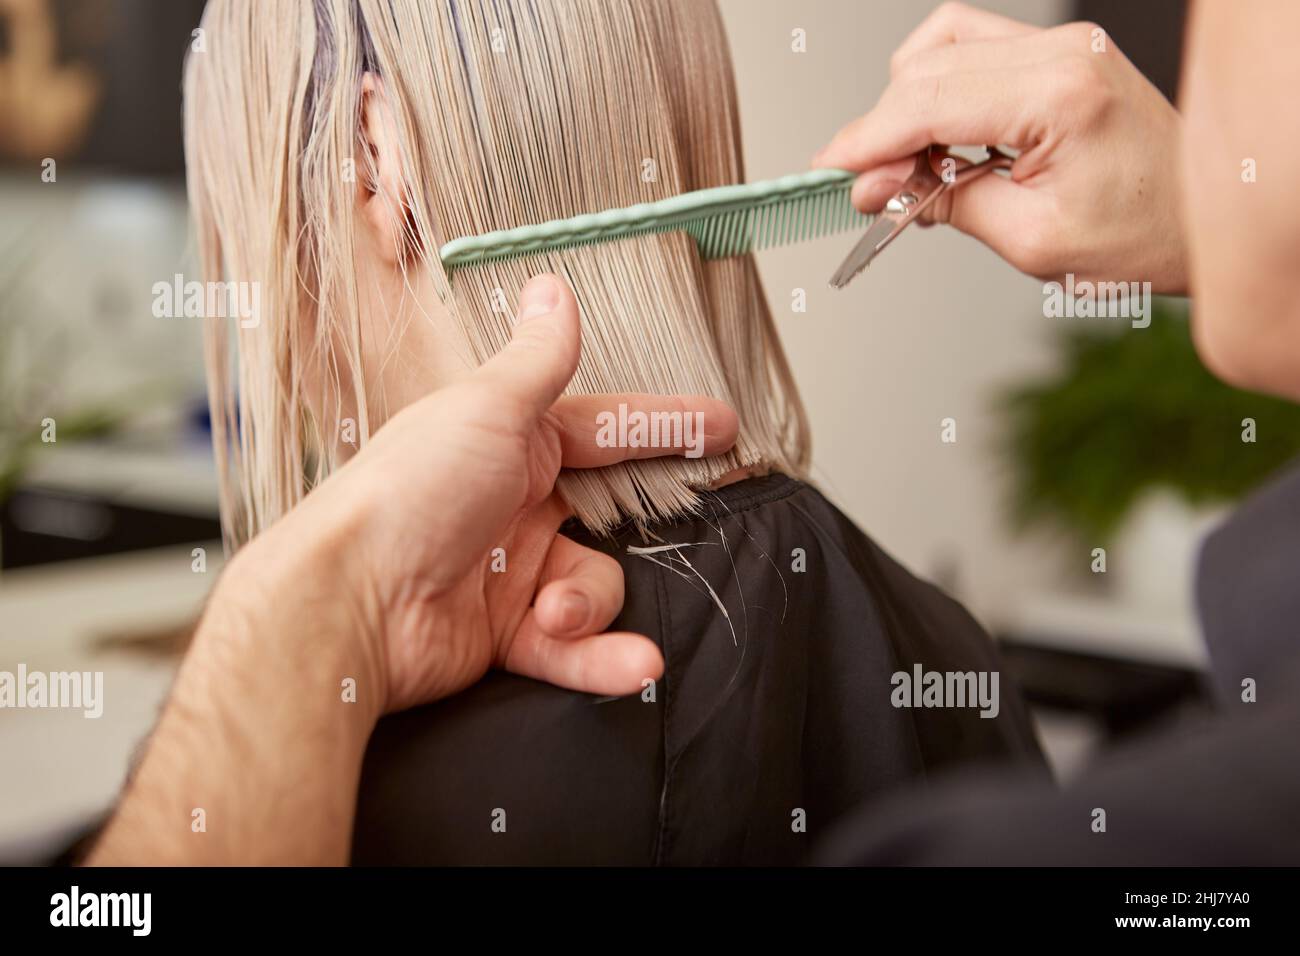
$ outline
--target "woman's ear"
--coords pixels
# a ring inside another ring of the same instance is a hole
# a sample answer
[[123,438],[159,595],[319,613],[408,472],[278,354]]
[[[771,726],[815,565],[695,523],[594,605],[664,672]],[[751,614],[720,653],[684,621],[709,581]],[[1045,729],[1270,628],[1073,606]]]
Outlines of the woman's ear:
[[374,240],[376,250],[384,261],[395,266],[400,263],[409,238],[406,234],[408,215],[405,198],[406,193],[399,150],[397,146],[395,122],[382,79],[367,71],[362,81],[359,137],[366,156],[362,175],[358,177],[357,202],[362,221]]

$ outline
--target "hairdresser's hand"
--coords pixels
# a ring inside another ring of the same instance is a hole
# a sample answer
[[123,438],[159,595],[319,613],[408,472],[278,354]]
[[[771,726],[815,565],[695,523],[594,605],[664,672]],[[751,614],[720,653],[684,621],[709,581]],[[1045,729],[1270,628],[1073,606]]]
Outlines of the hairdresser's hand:
[[239,553],[227,575],[233,583],[269,578],[277,584],[252,590],[277,603],[298,600],[302,617],[337,617],[342,635],[353,634],[364,651],[357,693],[375,695],[380,711],[393,711],[454,693],[496,666],[565,687],[603,694],[631,694],[662,673],[662,656],[653,642],[639,634],[603,633],[623,605],[623,576],[618,562],[556,533],[569,512],[553,488],[560,467],[600,467],[635,457],[679,453],[670,450],[602,448],[595,443],[597,413],[626,401],[631,408],[703,411],[706,456],[729,449],[738,430],[734,411],[716,400],[635,395],[559,398],[578,365],[579,314],[572,291],[556,277],[537,277],[524,290],[513,342],[468,379],[416,402],[390,419],[367,446],[284,519]]
[[890,84],[873,110],[843,128],[814,159],[814,164],[862,171],[853,191],[854,204],[863,211],[878,210],[912,169],[908,156],[931,143],[966,145],[999,144],[1021,150],[1009,180],[993,173],[948,192],[927,212],[928,221],[948,223],[986,243],[1018,269],[1045,279],[1073,272],[1080,280],[1151,281],[1157,292],[1180,292],[1186,289],[1186,260],[1175,163],[1180,121],[1174,109],[1094,23],[1079,23],[1043,30],[956,3],[946,3],[924,21],[892,56]]

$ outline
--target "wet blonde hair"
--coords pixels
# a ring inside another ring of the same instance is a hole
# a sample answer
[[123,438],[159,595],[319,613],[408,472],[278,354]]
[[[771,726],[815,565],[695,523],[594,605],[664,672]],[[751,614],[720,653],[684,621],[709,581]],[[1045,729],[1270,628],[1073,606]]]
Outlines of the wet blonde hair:
[[583,354],[571,391],[703,394],[726,400],[737,410],[742,428],[734,450],[717,458],[652,460],[561,475],[560,489],[583,524],[602,532],[629,518],[645,527],[694,509],[699,489],[743,465],[801,475],[809,456],[806,421],[751,256],[704,263],[685,234],[664,234],[540,255],[445,274],[436,250],[452,238],[663,198],[686,191],[744,181],[734,83],[721,19],[712,0],[210,0],[203,19],[206,51],[190,53],[185,75],[186,147],[190,196],[205,279],[261,283],[261,325],[245,329],[209,319],[206,335],[210,397],[227,535],[235,547],[292,507],[338,460],[338,421],[354,411],[362,443],[390,412],[367,374],[369,355],[386,344],[364,340],[353,235],[358,187],[342,171],[376,177],[360,131],[363,77],[372,72],[383,85],[404,182],[403,195],[390,198],[405,224],[405,261],[423,270],[462,331],[469,364],[481,363],[508,340],[514,303],[527,278],[545,270],[565,275],[577,294],[583,320]]

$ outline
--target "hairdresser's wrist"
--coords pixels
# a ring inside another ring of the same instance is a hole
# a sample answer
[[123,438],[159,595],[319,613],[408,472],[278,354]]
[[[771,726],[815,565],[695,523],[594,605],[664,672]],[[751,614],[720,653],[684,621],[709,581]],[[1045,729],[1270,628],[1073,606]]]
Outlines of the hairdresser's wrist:
[[374,600],[364,585],[365,578],[350,566],[356,540],[346,515],[314,515],[327,519],[316,523],[297,510],[242,549],[221,577],[198,636],[211,643],[237,640],[231,663],[284,667],[297,672],[300,691],[331,705],[347,703],[358,727],[367,734],[387,708],[388,688],[381,641],[376,636]]
[[281,548],[283,539],[268,532],[240,552],[230,563],[214,591],[175,681],[169,702],[121,804],[87,861],[93,864],[339,864],[347,861],[359,772],[367,743],[384,703],[375,690],[375,668],[366,642],[359,640],[339,587],[327,595],[333,561],[323,539],[306,534],[295,549]]

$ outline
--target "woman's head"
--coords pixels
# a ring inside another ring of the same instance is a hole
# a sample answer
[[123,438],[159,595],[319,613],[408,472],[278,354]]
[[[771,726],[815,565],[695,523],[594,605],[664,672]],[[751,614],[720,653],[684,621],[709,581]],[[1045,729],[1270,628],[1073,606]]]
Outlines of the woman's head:
[[740,415],[741,433],[734,451],[717,459],[657,459],[562,477],[561,490],[586,525],[605,530],[626,516],[645,523],[691,508],[695,490],[744,465],[800,471],[808,457],[806,424],[750,257],[703,263],[685,234],[663,234],[444,273],[436,250],[452,238],[659,199],[689,190],[743,181],[735,96],[721,23],[712,2],[635,0],[210,0],[203,22],[206,50],[190,54],[186,76],[186,146],[190,188],[206,279],[261,283],[261,323],[253,329],[209,324],[210,385],[217,449],[228,480],[223,506],[236,544],[275,519],[398,408],[482,362],[507,340],[517,295],[530,274],[553,270],[571,281],[584,314],[583,359],[571,389],[584,392],[634,391],[709,395],[730,401]]

